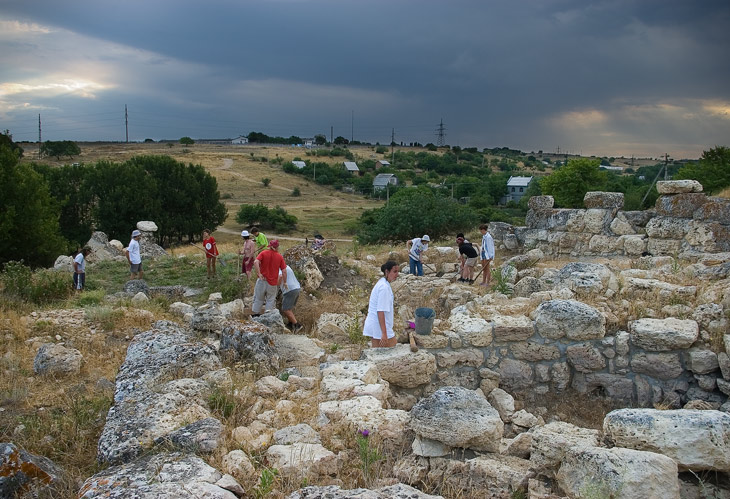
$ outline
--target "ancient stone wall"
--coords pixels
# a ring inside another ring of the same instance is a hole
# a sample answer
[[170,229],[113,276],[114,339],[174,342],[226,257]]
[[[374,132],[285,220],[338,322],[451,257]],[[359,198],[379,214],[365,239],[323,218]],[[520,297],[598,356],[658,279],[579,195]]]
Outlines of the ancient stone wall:
[[490,224],[490,229],[497,242],[507,249],[538,248],[547,254],[555,255],[564,254],[575,256],[588,255],[621,255],[636,256],[648,253],[655,255],[673,255],[697,253],[713,253],[730,251],[730,199],[706,196],[698,182],[691,180],[657,182],[657,188],[660,195],[653,210],[641,211],[623,211],[623,193],[588,192],[584,199],[586,209],[554,209],[553,196],[537,196],[530,199],[525,227],[512,227],[505,224]]

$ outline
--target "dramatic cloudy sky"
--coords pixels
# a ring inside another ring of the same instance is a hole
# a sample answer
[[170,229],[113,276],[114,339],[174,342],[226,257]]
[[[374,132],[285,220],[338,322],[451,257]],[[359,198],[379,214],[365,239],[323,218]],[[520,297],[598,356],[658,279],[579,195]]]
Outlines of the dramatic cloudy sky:
[[272,135],[308,137],[320,133],[373,142],[389,143],[394,128],[396,141],[436,142],[436,128],[443,119],[447,144],[465,147],[513,147],[528,151],[561,151],[601,155],[698,157],[704,149],[730,143],[730,3],[726,0],[237,0],[1,0],[0,5],[0,128],[10,130],[16,140],[37,140],[40,113],[44,140],[125,140],[124,105],[128,106],[130,140],[173,138],[228,138],[257,131]]

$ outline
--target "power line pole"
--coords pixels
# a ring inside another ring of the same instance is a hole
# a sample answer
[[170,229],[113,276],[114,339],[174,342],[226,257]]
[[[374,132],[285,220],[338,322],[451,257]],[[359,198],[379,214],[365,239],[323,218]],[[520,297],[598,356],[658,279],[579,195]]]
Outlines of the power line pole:
[[394,160],[394,146],[395,142],[394,137],[394,128],[392,129],[391,142],[391,167]]
[[331,126],[331,131],[330,136],[331,134],[330,143],[334,142],[333,141],[333,126]]
[[128,117],[127,106],[125,103],[125,127],[126,139],[126,143],[130,142],[129,141],[128,134]]
[[437,146],[443,146],[445,142],[445,127],[443,123],[443,119],[441,119],[440,123],[436,131],[438,132],[437,135]]
[[668,171],[667,173],[668,167],[668,155],[669,154],[665,153],[665,157],[664,176],[664,180],[667,181],[668,179]]
[[38,118],[38,140],[39,144],[38,157],[40,160],[41,156],[42,139],[41,130],[41,116],[39,113]]
[[352,110],[351,125],[351,141],[349,142],[353,142],[354,140],[354,110]]

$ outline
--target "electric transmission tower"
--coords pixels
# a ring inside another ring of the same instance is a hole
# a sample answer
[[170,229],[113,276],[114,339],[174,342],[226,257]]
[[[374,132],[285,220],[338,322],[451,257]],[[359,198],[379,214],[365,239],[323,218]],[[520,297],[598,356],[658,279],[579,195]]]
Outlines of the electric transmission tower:
[[437,128],[436,130],[437,134],[437,146],[444,146],[445,144],[445,127],[443,123],[443,119],[441,119],[440,123]]

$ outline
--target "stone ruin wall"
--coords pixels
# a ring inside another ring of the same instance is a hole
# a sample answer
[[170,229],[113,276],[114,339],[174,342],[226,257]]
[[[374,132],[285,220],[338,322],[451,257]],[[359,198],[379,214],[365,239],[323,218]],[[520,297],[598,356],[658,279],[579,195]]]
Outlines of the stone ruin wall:
[[553,209],[553,196],[536,196],[529,199],[525,228],[499,223],[490,223],[490,230],[496,241],[502,241],[505,247],[512,250],[537,248],[550,255],[593,256],[623,255],[632,257],[644,254],[676,256],[690,256],[694,253],[714,253],[730,251],[730,199],[708,196],[703,193],[701,184],[695,181],[669,181],[656,183],[660,195],[653,210],[639,211],[623,211],[624,193],[588,192],[584,199],[585,209]]
[[[435,356],[437,368],[431,387],[453,384],[489,392],[498,384],[507,391],[538,394],[559,393],[572,389],[582,393],[595,393],[635,406],[650,407],[654,405],[677,408],[692,400],[703,400],[716,409],[726,404],[730,390],[730,360],[726,352],[716,353],[707,348],[707,330],[725,337],[725,351],[730,350],[728,319],[721,304],[702,304],[690,313],[677,313],[680,318],[631,320],[625,330],[620,330],[615,316],[578,301],[582,295],[559,287],[550,291],[539,291],[530,297],[532,316],[500,316],[474,312],[480,306],[460,307],[452,311],[449,330],[440,335],[418,337],[419,345]],[[536,248],[552,256],[613,256],[672,255],[647,259],[649,265],[667,264],[677,258],[697,261],[704,254],[730,251],[730,200],[703,195],[701,185],[693,181],[658,182],[660,196],[653,211],[623,212],[623,193],[589,192],[585,198],[586,209],[554,209],[552,196],[531,197],[525,228],[491,222],[490,229],[499,248],[526,251]],[[638,299],[659,306],[670,303],[672,297],[696,298],[696,286],[680,286],[656,280],[628,277],[620,291],[603,293],[603,299],[623,301],[624,308]],[[600,280],[589,264],[574,263],[576,279]]]

